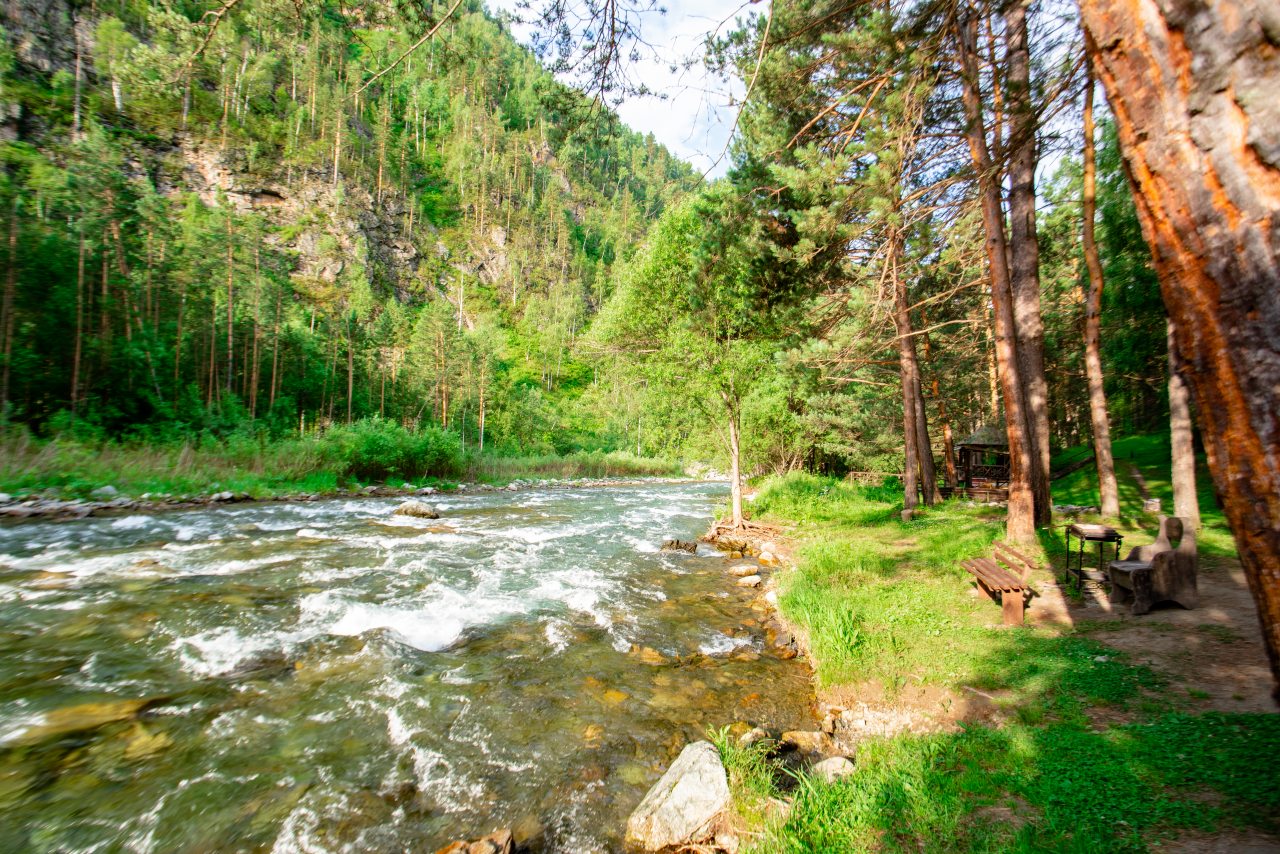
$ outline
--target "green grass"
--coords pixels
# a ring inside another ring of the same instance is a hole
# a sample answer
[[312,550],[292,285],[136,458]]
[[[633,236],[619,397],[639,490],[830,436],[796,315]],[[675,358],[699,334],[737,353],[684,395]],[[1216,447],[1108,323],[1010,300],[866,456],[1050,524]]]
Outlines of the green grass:
[[784,822],[767,823],[752,850],[761,852],[898,851],[1141,852],[1160,839],[1188,829],[1204,831],[1250,825],[1274,832],[1280,812],[1280,778],[1273,773],[1272,758],[1280,747],[1280,715],[1209,714],[1194,716],[1173,713],[1156,716],[1150,722],[1120,725],[1099,731],[1063,724],[1043,726],[970,727],[960,732],[869,741],[859,750],[856,774],[832,785],[805,778],[796,789],[792,809]]
[[[970,724],[955,732],[867,740],[859,744],[855,775],[832,785],[804,777],[795,788],[781,786],[770,760],[717,739],[757,852],[900,851],[1145,851],[1153,841],[1192,829],[1208,832],[1242,825],[1280,832],[1280,775],[1274,774],[1273,757],[1280,754],[1280,715],[1189,713],[1197,698],[1175,679],[1133,661],[1105,643],[1116,624],[1003,628],[997,603],[969,595],[970,577],[957,564],[964,558],[987,552],[1003,532],[1002,511],[950,502],[902,522],[900,493],[801,474],[764,482],[754,505],[757,517],[798,523],[798,565],[782,579],[780,608],[808,639],[818,679],[825,684],[874,682],[891,693],[919,684],[949,689],[956,703],[983,692],[1004,719],[999,726]],[[762,805],[785,794],[793,801],[784,820],[767,818]],[[1149,537],[1155,533],[1148,517],[1130,517]],[[1155,469],[1154,452],[1139,463]],[[1160,482],[1154,472],[1146,477],[1155,490]]]
[[[1160,499],[1164,514],[1172,514],[1171,452],[1168,434],[1124,437],[1113,443],[1121,514],[1119,520],[1109,520],[1129,541],[1132,535],[1139,535],[1132,543],[1150,542],[1139,537],[1158,528],[1157,516],[1142,512],[1142,498],[1137,481],[1131,474],[1135,470],[1141,473],[1151,496]],[[1202,456],[1197,463],[1196,482],[1202,528],[1198,535],[1197,545],[1204,553],[1214,555],[1235,555],[1235,547],[1223,513],[1218,506],[1205,460]],[[1052,494],[1055,505],[1098,506],[1100,502],[1095,466],[1089,465],[1053,482]],[[1078,446],[1061,452],[1052,459],[1056,470],[1066,462],[1092,452],[1088,446]],[[1101,517],[1088,516],[1091,521]]]
[[[392,430],[356,427],[332,430],[330,434],[264,442],[249,438],[169,444],[74,440],[68,439],[38,440],[18,430],[0,438],[0,491],[20,498],[36,494],[67,499],[89,497],[96,488],[112,485],[123,495],[138,498],[145,494],[194,497],[227,490],[262,498],[304,493],[328,494],[370,483],[432,485],[448,488],[464,477],[498,485],[519,479],[621,477],[680,474],[679,464],[625,453],[580,453],[562,456],[513,457],[468,455],[440,463],[438,449]],[[416,455],[420,451],[432,458],[422,465]]]

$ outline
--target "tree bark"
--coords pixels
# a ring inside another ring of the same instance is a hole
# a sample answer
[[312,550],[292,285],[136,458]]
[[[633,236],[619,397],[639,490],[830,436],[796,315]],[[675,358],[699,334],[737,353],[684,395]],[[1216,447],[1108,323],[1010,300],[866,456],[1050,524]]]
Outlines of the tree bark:
[[734,401],[726,394],[725,401],[728,413],[728,428],[731,471],[731,503],[733,523],[734,528],[742,528],[744,521],[742,502],[742,490],[740,460],[740,436],[739,413]]
[[906,283],[898,270],[898,258],[902,239],[895,230],[888,240],[890,286],[893,292],[893,314],[899,354],[900,380],[903,405],[904,465],[904,518],[908,518],[917,506],[920,487],[919,471],[921,467],[918,416],[916,401],[919,369],[910,319]]
[[1193,530],[1198,530],[1201,523],[1196,486],[1196,466],[1193,441],[1193,430],[1188,388],[1181,374],[1173,339],[1173,324],[1169,324],[1168,334],[1169,344],[1169,376],[1168,383],[1170,418],[1172,481],[1174,501],[1174,514]]
[[1118,489],[1111,446],[1109,421],[1100,354],[1100,326],[1101,304],[1104,281],[1095,235],[1096,197],[1096,164],[1094,134],[1093,103],[1095,82],[1090,68],[1086,62],[1083,119],[1084,130],[1083,157],[1082,245],[1089,281],[1085,307],[1084,354],[1089,397],[1089,406],[1102,515],[1113,518],[1119,515]]
[[[916,412],[916,428],[917,456],[920,475],[922,500],[926,505],[931,506],[941,501],[941,494],[938,487],[936,468],[929,436],[927,412],[924,398],[922,372],[917,358],[913,380],[913,395]],[[914,341],[911,348],[914,352]]]
[[1035,539],[1035,504],[1031,481],[1032,460],[1024,393],[1015,344],[1015,324],[1007,258],[1007,247],[999,187],[995,180],[981,109],[981,94],[976,59],[976,22],[968,17],[958,28],[958,46],[963,69],[963,98],[968,126],[966,135],[978,179],[992,294],[996,364],[1005,406],[1007,439],[1010,457],[1010,476],[1008,492],[1007,535],[1013,541],[1030,542]]
[[1269,4],[1211,4],[1198,0],[1176,5],[1155,0],[1081,0],[1082,23],[1093,39],[1095,69],[1109,96],[1144,235],[1150,246],[1172,328],[1176,355],[1195,401],[1212,475],[1256,601],[1273,673],[1280,680],[1280,227],[1280,149],[1275,92],[1280,83],[1279,29]]
[[1037,117],[1032,98],[1027,27],[1027,11],[1031,0],[1015,0],[1005,12],[1007,47],[1007,78],[1005,87],[1009,114],[1009,234],[1008,251],[1019,373],[1024,385],[1032,466],[1030,479],[1034,496],[1036,525],[1051,524],[1052,506],[1050,494],[1050,444],[1047,385],[1044,362],[1044,333],[1040,301],[1039,251],[1036,217],[1035,171],[1037,163]]

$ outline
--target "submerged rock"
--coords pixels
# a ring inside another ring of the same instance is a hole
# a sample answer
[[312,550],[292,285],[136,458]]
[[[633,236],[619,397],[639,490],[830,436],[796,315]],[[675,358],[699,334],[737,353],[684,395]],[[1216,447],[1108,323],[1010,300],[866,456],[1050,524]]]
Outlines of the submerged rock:
[[155,700],[145,699],[130,699],[104,702],[87,703],[60,708],[44,713],[40,718],[24,729],[9,733],[0,739],[0,745],[7,747],[21,747],[35,745],[44,741],[83,731],[92,730],[116,722],[130,719]]
[[717,750],[710,742],[700,741],[686,746],[665,774],[650,790],[628,820],[626,835],[627,844],[648,851],[658,851],[671,847],[695,844],[713,837],[719,817],[730,805],[730,794],[726,773]]
[[424,502],[410,500],[405,502],[393,510],[393,515],[407,516],[416,518],[433,519],[439,519],[439,514],[435,508]]
[[668,663],[668,659],[656,650],[650,647],[637,645],[633,644],[630,649],[630,653],[638,656],[643,663],[656,666]]
[[696,553],[697,547],[697,543],[692,541],[684,541],[677,539],[668,539],[663,542],[661,548],[664,551],[680,551],[692,554]]

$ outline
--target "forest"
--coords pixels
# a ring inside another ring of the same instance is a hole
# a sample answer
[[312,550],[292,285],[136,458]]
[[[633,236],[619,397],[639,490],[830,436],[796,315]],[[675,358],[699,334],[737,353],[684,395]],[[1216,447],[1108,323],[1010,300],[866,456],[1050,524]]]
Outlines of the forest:
[[[299,19],[289,3],[236,8],[201,46],[202,28],[164,6],[101,3],[74,24],[14,22],[3,87],[12,109],[5,149],[8,253],[1,394],[6,419],[42,436],[214,446],[235,436],[278,440],[370,418],[449,434],[458,447],[514,455],[629,449],[642,456],[728,461],[727,446],[698,407],[719,367],[682,377],[629,360],[644,322],[742,344],[734,404],[746,471],[902,472],[900,374],[910,371],[925,435],[910,447],[937,448],[1001,418],[978,191],[965,148],[958,80],[930,76],[927,43],[911,56],[892,56],[896,20],[880,20],[846,37],[851,12],[806,30],[812,9],[779,10],[736,146],[733,174],[702,191],[692,170],[550,75],[480,7],[461,6],[420,49],[386,70],[416,31],[393,7],[353,15],[330,10]],[[1053,116],[1079,111],[1085,85],[1069,22],[1047,22],[1043,39],[1062,62],[1029,65],[1025,108],[986,59],[978,72],[996,100],[991,135],[1012,140],[1020,109],[1048,116],[1036,156],[1053,164],[1037,229],[1046,400],[1042,415],[1053,447],[1079,446],[1089,435],[1083,185],[1092,181],[1105,288],[1097,287],[1097,335],[1111,419],[1123,433],[1144,433],[1164,421],[1168,371],[1162,310],[1110,122],[1102,119],[1093,177],[1086,179],[1081,138]],[[671,250],[699,288],[680,303],[653,299],[653,252]],[[752,74],[760,34],[757,20],[712,48],[724,74]],[[830,47],[862,58],[816,89],[828,70],[803,60],[837,36],[859,41]],[[848,89],[838,108],[817,116],[832,85]],[[894,158],[871,161],[892,140]],[[660,312],[643,318],[631,299]]]

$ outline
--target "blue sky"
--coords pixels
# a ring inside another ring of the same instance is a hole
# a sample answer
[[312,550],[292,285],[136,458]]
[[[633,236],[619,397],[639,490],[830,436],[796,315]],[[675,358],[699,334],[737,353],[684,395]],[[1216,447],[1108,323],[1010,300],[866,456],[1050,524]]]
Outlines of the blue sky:
[[[700,62],[688,70],[682,67],[688,58],[700,59],[706,34],[731,27],[736,17],[764,10],[764,4],[741,0],[684,0],[670,3],[666,14],[649,13],[643,23],[642,37],[653,46],[653,55],[646,54],[632,69],[632,77],[663,97],[629,98],[616,109],[623,120],[636,131],[653,133],[664,146],[702,171],[708,170],[723,152],[737,109],[731,105],[733,95],[741,96],[742,86],[737,80],[728,84],[705,73]],[[518,0],[486,0],[491,11],[514,10]],[[727,156],[711,172],[712,177],[722,174],[727,167]],[[527,36],[517,26],[516,34],[519,39]]]

